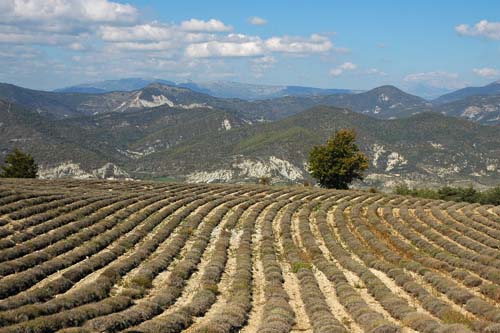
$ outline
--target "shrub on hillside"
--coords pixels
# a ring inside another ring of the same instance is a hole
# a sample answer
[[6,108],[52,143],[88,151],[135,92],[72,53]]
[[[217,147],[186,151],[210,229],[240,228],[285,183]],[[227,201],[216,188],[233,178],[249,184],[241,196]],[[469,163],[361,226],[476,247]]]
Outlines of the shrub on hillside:
[[408,195],[421,198],[442,200],[451,201],[475,203],[498,205],[500,205],[500,185],[482,192],[478,191],[472,187],[452,187],[446,186],[436,190],[427,188],[413,189],[404,184],[398,186],[394,189],[394,193],[400,195]]
[[5,178],[37,178],[38,166],[35,162],[32,156],[28,154],[23,152],[16,148],[12,152],[7,155],[5,159],[4,164],[1,168],[0,177]]

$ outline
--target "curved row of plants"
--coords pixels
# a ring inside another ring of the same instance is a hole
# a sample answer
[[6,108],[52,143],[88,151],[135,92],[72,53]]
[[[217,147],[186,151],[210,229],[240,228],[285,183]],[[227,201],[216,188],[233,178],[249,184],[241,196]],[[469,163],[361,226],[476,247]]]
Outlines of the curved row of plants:
[[[139,224],[137,232],[131,233],[126,237],[129,239],[122,239],[122,246],[135,238],[137,242],[147,236],[154,228],[158,226],[168,217],[168,223],[159,228],[153,237],[141,243],[139,247],[135,246],[132,255],[123,255],[109,264],[98,276],[94,281],[79,288],[70,290],[70,292],[45,303],[35,311],[34,319],[9,327],[5,327],[6,331],[18,330],[51,331],[68,326],[73,326],[76,321],[83,323],[85,320],[122,310],[131,305],[132,298],[128,296],[109,297],[109,293],[114,285],[120,281],[121,277],[144,261],[162,242],[168,239],[173,230],[192,212],[198,207],[211,201],[214,197],[202,193],[201,198],[193,201],[192,192],[186,194],[183,200],[177,201],[178,205],[169,209],[158,210],[159,206],[153,208],[146,216],[148,222]],[[39,312],[42,314],[58,312],[52,315],[38,317]],[[85,311],[90,307],[94,306],[99,311]],[[171,215],[181,207],[179,214]],[[110,304],[116,304],[116,306],[107,306]],[[81,280],[84,276],[78,276]],[[76,275],[81,272],[75,271]]]
[[[370,247],[366,249],[386,260],[418,275],[435,290],[438,291],[448,299],[475,315],[484,318],[480,321],[455,310],[450,304],[434,297],[422,299],[422,306],[446,323],[454,322],[463,323],[475,329],[488,327],[495,318],[495,309],[488,309],[494,312],[484,311],[484,305],[489,306],[489,304],[476,297],[449,278],[439,272],[440,262],[437,260],[417,252],[412,256],[407,256],[411,251],[411,247],[397,236],[390,233],[389,229],[377,219],[370,221],[361,217],[361,208],[358,204],[351,208],[348,218],[352,231],[348,235],[355,235]],[[415,289],[419,291],[425,290],[423,295],[428,296],[430,292],[415,281],[415,276],[408,276],[408,280],[416,284]],[[411,292],[409,288],[402,283],[402,287]],[[401,279],[398,284],[406,281]]]

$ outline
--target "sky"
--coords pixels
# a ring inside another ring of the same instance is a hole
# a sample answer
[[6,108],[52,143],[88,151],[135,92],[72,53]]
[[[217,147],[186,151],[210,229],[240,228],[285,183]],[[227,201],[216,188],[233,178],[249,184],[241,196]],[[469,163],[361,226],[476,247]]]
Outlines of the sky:
[[208,1],[182,0],[178,1],[46,0],[0,0],[0,81],[35,89],[51,90],[80,83],[131,77],[157,78],[179,82],[224,80],[262,84],[307,86],[366,90],[385,84],[391,84],[420,95],[429,95],[470,86],[479,86],[500,79],[500,1],[492,0],[391,1],[387,0],[369,1],[300,1],[296,0]]

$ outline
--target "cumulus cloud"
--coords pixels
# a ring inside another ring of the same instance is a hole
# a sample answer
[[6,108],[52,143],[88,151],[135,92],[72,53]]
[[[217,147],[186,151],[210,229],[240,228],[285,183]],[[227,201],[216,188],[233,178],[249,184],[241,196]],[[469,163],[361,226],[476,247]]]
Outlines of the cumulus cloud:
[[[265,38],[233,32],[233,27],[215,18],[205,19],[193,18],[180,22],[149,21],[144,18],[138,8],[117,0],[0,0],[0,67],[13,73],[41,68],[56,68],[48,51],[52,47],[57,47],[59,61],[68,61],[71,65],[64,69],[58,67],[61,72],[81,78],[105,73],[109,76],[141,76],[152,71],[152,75],[158,75],[157,70],[167,71],[172,76],[180,75],[178,71],[196,73],[205,77],[227,73],[234,75],[228,65],[236,60],[225,61],[227,57],[240,58],[247,57],[246,64],[255,76],[260,76],[277,63],[276,57],[286,55],[294,56],[323,55],[349,52],[348,49],[335,47],[330,39],[334,36],[325,33],[306,36],[269,36]],[[36,58],[47,58],[22,66],[24,47],[40,51]],[[256,25],[267,24],[266,20],[260,17],[250,17],[249,22]],[[341,70],[352,70],[347,63]],[[17,50],[13,53],[7,50]]]
[[340,69],[345,70],[353,70],[357,68],[357,65],[352,63],[353,62],[346,62],[341,65],[340,64]]
[[107,49],[111,51],[162,51],[170,49],[176,46],[170,41],[161,41],[157,42],[151,42],[147,43],[135,42],[119,42],[109,45]]
[[301,37],[292,37],[288,36],[282,37],[272,37],[264,41],[260,37],[234,33],[226,36],[213,37],[217,39],[201,43],[192,43],[186,47],[186,55],[192,57],[250,57],[276,53],[310,54],[327,52],[332,49],[332,43],[328,38],[318,35],[313,35],[307,38]]
[[328,37],[317,34],[314,34],[307,38],[295,37],[288,36],[282,37],[274,37],[267,39],[265,43],[268,50],[273,52],[294,53],[321,53],[329,51],[333,48],[333,44]]
[[66,48],[75,49],[75,45],[70,45],[79,42],[81,38],[88,38],[92,36],[97,28],[102,25],[125,25],[134,24],[138,19],[138,10],[133,6],[105,0],[2,0],[0,6],[0,43],[23,44],[67,45]]
[[485,68],[474,68],[473,71],[476,75],[487,78],[490,78],[500,76],[500,71],[498,70],[497,69],[484,67]]
[[268,23],[266,19],[260,18],[262,17],[253,16],[248,19],[248,22],[253,25],[257,25],[259,26],[266,25]]
[[207,21],[199,20],[194,18],[189,20],[181,22],[180,28],[185,31],[204,32],[224,32],[231,31],[232,27],[226,25],[220,21],[215,19],[211,19]]
[[357,67],[357,65],[351,62],[346,62],[338,66],[330,71],[330,75],[337,77],[344,73],[346,71],[351,71],[356,69]]
[[136,20],[138,16],[138,12],[136,8],[130,5],[104,0],[2,0],[1,11],[0,17],[3,23],[8,23],[21,21],[28,22],[47,22],[61,20],[72,20],[88,22],[131,22]]
[[175,33],[171,27],[154,23],[149,24],[144,24],[127,27],[105,26],[100,27],[99,32],[101,38],[105,41],[114,42],[137,41],[158,41],[171,39]]
[[465,83],[459,79],[459,75],[457,73],[453,73],[442,71],[432,71],[430,72],[423,72],[410,74],[404,77],[403,81],[409,83],[425,84],[426,85],[435,88],[457,89],[465,87]]
[[264,51],[260,42],[252,41],[239,43],[235,42],[227,42],[211,41],[211,42],[191,44],[186,49],[186,56],[197,58],[212,57],[245,57],[262,55]]
[[482,20],[472,26],[467,25],[469,24],[461,24],[456,26],[455,30],[459,35],[466,36],[479,36],[487,38],[496,40],[500,40],[500,22],[490,22],[486,20]]

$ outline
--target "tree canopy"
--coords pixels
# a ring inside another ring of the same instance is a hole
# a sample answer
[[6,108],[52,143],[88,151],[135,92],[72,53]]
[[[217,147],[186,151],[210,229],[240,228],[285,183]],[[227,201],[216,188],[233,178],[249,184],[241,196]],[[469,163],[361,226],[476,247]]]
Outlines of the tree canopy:
[[313,147],[310,153],[309,160],[309,169],[311,176],[317,180],[320,186],[328,188],[347,189],[349,184],[356,179],[363,179],[363,173],[368,167],[368,159],[364,153],[362,153],[356,143],[356,134],[354,130],[348,129],[341,129],[334,134],[324,145],[318,145]]
[[27,154],[16,148],[12,152],[7,155],[5,159],[4,164],[1,168],[0,177],[5,178],[37,178],[38,166],[31,155]]

